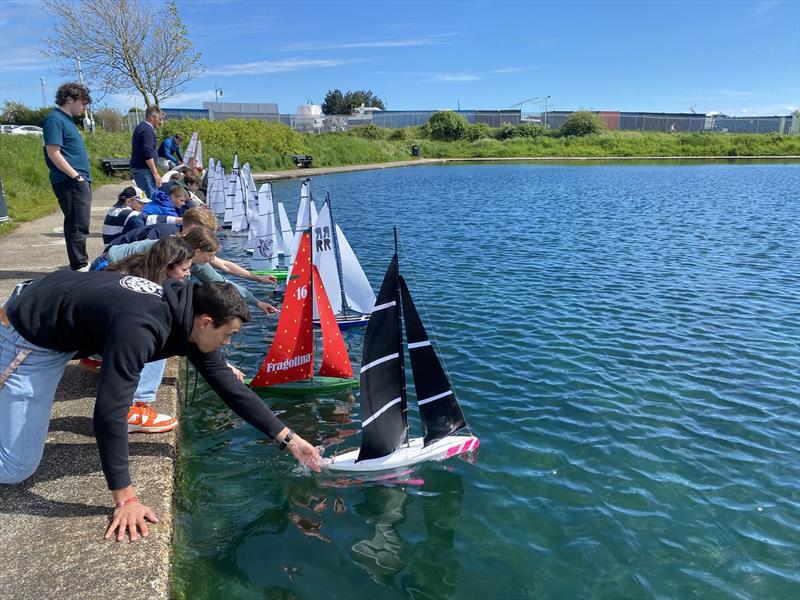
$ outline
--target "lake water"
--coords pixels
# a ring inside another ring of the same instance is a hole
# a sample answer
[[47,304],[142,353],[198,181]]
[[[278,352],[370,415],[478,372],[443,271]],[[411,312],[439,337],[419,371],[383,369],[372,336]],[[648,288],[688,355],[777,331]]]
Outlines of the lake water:
[[[413,484],[344,484],[307,472],[234,415],[200,380],[193,400],[183,411],[176,508],[175,589],[187,598],[428,598],[432,599],[599,598],[798,598],[800,592],[800,168],[797,164],[561,165],[495,164],[415,167],[316,177],[311,186],[318,205],[330,191],[336,216],[376,291],[392,254],[391,225],[398,225],[402,246],[399,260],[419,307],[435,335],[467,419],[482,444],[475,464],[457,459],[416,468]],[[268,401],[297,432],[315,444],[341,440],[339,450],[358,444],[358,405],[345,396]],[[262,361],[278,319],[256,315],[229,350],[229,358],[252,376]],[[293,222],[299,195],[299,180],[274,183],[274,196],[286,203]],[[345,333],[354,369],[358,369],[364,333]],[[246,264],[241,239],[227,239],[222,254]]]

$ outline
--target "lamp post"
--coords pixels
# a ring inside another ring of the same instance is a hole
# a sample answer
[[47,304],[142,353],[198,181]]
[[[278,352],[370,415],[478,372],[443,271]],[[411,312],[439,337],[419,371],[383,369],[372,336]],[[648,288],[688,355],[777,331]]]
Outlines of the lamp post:
[[547,125],[548,107],[550,97],[549,95],[545,97],[544,105],[545,103],[544,112],[544,125],[545,129],[547,129]]
[[[86,109],[83,124],[84,122],[84,130],[90,133],[94,133],[94,120],[90,109],[87,107]],[[82,68],[81,62],[80,58],[76,55],[75,57],[77,64],[80,85],[84,84]]]
[[222,89],[217,87],[215,83],[214,91],[215,93],[215,102],[219,102],[219,97],[223,95],[223,91]]
[[47,105],[45,91],[45,79],[42,77],[40,77],[40,83],[42,99],[42,107],[46,107]]

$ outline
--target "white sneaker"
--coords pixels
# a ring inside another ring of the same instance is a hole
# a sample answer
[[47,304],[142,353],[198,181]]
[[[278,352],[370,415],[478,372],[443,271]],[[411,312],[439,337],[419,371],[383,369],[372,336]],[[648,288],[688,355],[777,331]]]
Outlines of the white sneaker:
[[89,265],[87,265],[75,271],[79,272],[88,272],[89,270]]

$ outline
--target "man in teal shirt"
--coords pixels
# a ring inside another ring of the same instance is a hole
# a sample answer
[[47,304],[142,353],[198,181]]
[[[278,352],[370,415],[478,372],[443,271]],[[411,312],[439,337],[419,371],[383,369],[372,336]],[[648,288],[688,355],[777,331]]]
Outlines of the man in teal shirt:
[[43,122],[44,157],[49,170],[50,182],[64,216],[63,231],[71,270],[88,271],[88,259],[86,249],[86,240],[89,234],[91,203],[91,184],[89,161],[83,139],[74,122],[74,117],[81,116],[92,100],[86,87],[77,83],[65,83],[57,89],[55,102],[57,107],[46,116]]

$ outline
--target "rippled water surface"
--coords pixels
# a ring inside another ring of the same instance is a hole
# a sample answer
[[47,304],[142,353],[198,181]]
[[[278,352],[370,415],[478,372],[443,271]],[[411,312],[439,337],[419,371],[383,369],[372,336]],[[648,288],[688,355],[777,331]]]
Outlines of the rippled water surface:
[[[234,415],[200,380],[194,400],[183,413],[176,518],[176,590],[190,598],[777,598],[800,597],[800,233],[798,199],[800,168],[796,165],[611,165],[581,166],[484,164],[416,167],[316,177],[311,185],[317,203],[330,191],[338,219],[376,291],[392,253],[391,225],[398,224],[402,243],[400,262],[421,311],[430,323],[472,430],[482,439],[475,464],[457,459],[416,468],[411,485],[344,482],[310,475]],[[345,396],[267,401],[304,438],[344,449],[358,443],[358,404]],[[256,315],[229,350],[229,357],[251,376],[261,363],[277,319]],[[299,180],[274,183],[274,192],[294,216],[299,195]],[[354,368],[359,366],[363,333],[345,334]],[[223,241],[224,255],[246,264],[239,238]]]

